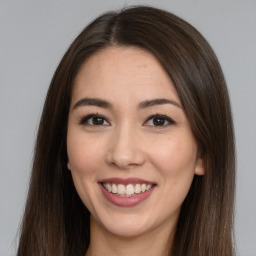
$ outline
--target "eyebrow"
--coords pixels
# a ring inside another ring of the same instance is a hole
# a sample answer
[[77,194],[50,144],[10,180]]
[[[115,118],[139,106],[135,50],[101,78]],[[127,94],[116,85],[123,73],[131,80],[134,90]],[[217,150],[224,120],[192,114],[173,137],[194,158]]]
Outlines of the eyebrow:
[[[86,98],[88,97],[80,99],[78,102],[76,102],[73,108],[73,110],[79,107],[86,106],[97,106],[103,108],[112,108],[113,106],[111,103],[106,100],[101,99],[97,98]],[[139,109],[143,109],[154,106],[159,105],[167,104],[171,104],[180,108],[182,108],[180,104],[177,102],[173,100],[164,98],[156,98],[158,99],[147,100],[140,103],[138,107]]]
[[154,106],[156,105],[171,104],[180,108],[182,108],[180,104],[177,102],[173,100],[164,98],[161,98],[157,99],[159,98],[155,99],[149,100],[144,101],[139,104],[139,108],[142,109]]
[[76,103],[73,108],[73,110],[79,107],[84,106],[96,106],[104,108],[111,108],[112,106],[113,105],[109,102],[105,100],[97,98],[83,98],[81,99],[77,102]]

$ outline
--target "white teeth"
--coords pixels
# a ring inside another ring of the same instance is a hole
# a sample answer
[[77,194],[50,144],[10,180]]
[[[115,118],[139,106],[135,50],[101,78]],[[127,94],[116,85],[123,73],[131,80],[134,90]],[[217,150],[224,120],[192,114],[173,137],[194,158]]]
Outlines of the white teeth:
[[123,184],[117,184],[103,183],[104,188],[105,188],[110,192],[114,194],[118,194],[120,196],[128,196],[126,197],[132,196],[135,194],[143,193],[144,192],[152,188],[153,186],[153,184],[132,184],[125,185]]
[[148,185],[150,184],[146,185],[146,190],[149,190],[152,186],[153,185]]
[[128,184],[126,187],[126,195],[133,195],[134,193],[134,186],[132,184]]
[[112,193],[117,193],[117,188],[116,184],[112,184]]
[[135,187],[135,193],[141,193],[141,185],[140,184],[136,184]]
[[118,184],[117,189],[117,193],[121,195],[124,195],[126,191],[125,185],[121,184]]
[[108,183],[106,184],[106,188],[110,193],[112,190],[112,188],[110,184]]

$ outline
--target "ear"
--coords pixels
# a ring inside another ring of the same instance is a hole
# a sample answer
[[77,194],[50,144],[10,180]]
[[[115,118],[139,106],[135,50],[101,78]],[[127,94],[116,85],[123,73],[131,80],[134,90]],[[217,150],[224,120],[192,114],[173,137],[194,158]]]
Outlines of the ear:
[[200,176],[205,174],[205,168],[203,159],[200,157],[198,157],[196,161],[195,169],[195,173],[196,175],[200,175]]

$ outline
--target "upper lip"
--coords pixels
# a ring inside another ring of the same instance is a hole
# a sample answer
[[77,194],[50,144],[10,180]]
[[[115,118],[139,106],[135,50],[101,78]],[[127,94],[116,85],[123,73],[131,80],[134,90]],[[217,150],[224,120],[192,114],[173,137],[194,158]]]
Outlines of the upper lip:
[[132,184],[156,184],[156,183],[142,179],[133,177],[131,178],[122,178],[115,177],[111,178],[108,178],[100,180],[99,183],[108,183],[121,184],[125,185]]

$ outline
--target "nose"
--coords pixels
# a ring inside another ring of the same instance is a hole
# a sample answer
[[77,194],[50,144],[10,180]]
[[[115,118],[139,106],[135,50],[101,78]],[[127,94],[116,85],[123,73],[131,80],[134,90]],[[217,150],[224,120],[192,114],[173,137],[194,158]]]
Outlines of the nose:
[[131,167],[140,166],[145,162],[145,156],[143,150],[143,143],[134,129],[129,128],[125,127],[114,132],[110,142],[107,154],[107,160],[108,164],[113,165],[123,170],[131,168]]

